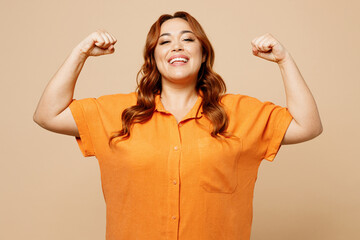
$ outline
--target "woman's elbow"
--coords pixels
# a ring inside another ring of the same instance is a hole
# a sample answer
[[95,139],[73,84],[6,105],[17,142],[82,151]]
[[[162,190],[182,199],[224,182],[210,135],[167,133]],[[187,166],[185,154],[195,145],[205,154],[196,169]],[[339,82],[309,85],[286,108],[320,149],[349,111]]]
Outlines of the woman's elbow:
[[317,126],[317,127],[312,129],[310,133],[309,131],[310,139],[311,139],[315,138],[320,135],[323,131],[323,127],[321,123]]

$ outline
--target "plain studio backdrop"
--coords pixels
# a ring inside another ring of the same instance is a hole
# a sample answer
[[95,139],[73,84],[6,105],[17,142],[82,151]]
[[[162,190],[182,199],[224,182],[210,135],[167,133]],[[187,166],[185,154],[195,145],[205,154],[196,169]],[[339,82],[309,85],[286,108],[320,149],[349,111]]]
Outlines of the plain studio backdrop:
[[105,239],[105,204],[102,193],[99,167],[96,157],[83,158],[74,137],[52,133],[41,128],[33,122],[32,117],[40,97],[46,85],[76,45],[92,32],[101,29],[107,30],[118,39],[115,54],[88,58],[77,82],[74,98],[79,99],[117,93],[127,93],[135,90],[136,85],[135,76],[143,62],[142,53],[147,33],[152,24],[161,14],[184,10],[193,15],[203,27],[215,49],[215,71],[221,75],[227,84],[228,93],[238,93],[255,97],[263,101],[271,101],[279,105],[286,106],[285,92],[280,71],[276,63],[270,62],[252,55],[251,39],[269,32],[285,46],[292,55],[317,102],[324,129],[319,137],[304,143],[282,146],[273,164],[264,160],[261,165],[255,189],[252,240],[331,240],[360,239],[359,227],[360,193],[359,128],[360,116],[359,51],[360,33],[359,2],[355,0],[294,0],[194,1],[190,0],[176,1],[124,1],[63,0],[47,1],[36,0],[1,1],[0,15],[1,35],[1,117],[0,218],[0,239],[13,240],[62,240],[83,239],[94,240]]

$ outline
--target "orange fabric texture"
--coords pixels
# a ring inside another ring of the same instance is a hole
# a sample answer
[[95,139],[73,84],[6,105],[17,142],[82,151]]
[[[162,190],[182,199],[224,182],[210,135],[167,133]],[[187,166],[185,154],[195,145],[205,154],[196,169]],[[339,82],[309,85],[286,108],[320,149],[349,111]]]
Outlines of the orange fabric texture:
[[226,94],[221,101],[229,117],[228,131],[239,137],[220,141],[211,137],[210,133],[212,129],[210,121],[202,113],[202,107],[196,117],[197,110],[200,106],[202,98],[199,96],[194,106],[178,124],[174,116],[164,109],[159,96],[156,95],[156,109],[151,119],[147,123],[133,125],[130,139],[117,143],[114,149],[109,148],[108,141],[111,133],[121,129],[121,114],[124,109],[137,103],[137,93],[133,93],[107,95],[96,98],[88,98],[72,101],[70,108],[79,130],[80,138],[75,138],[84,157],[96,156],[100,167],[102,188],[106,205],[106,240],[113,240],[233,240],[249,240],[250,236],[253,211],[252,207],[254,186],[257,178],[258,167],[263,159],[273,161],[280,147],[281,142],[292,119],[288,109],[269,102],[264,102],[249,96],[238,94]]

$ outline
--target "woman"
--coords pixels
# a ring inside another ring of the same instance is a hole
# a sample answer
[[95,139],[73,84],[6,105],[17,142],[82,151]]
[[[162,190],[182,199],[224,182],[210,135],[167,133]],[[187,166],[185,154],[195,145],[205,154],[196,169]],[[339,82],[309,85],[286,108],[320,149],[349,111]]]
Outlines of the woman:
[[225,94],[226,88],[222,78],[212,70],[214,59],[214,51],[200,24],[187,12],[178,12],[173,15],[162,15],[152,26],[148,34],[144,51],[145,62],[138,74],[140,78],[136,91],[128,94],[116,94],[78,100],[73,99],[73,92],[78,75],[88,57],[113,53],[116,39],[112,34],[100,30],[91,34],[77,46],[46,87],[34,115],[34,122],[51,131],[75,136],[83,156],[96,156],[99,162],[103,190],[107,212],[106,239],[181,239],[185,240],[196,239],[249,239],[252,219],[252,198],[259,165],[264,158],[272,162],[281,145],[303,142],[318,136],[323,130],[314,99],[288,51],[269,33],[252,40],[252,49],[254,55],[277,63],[280,68],[285,87],[287,102],[286,108],[248,96],[239,94]]

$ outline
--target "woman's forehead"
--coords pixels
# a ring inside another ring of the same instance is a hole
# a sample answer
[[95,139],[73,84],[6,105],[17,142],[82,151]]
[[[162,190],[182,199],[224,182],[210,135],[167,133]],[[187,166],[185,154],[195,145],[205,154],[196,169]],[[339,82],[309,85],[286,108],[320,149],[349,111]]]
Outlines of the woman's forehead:
[[161,35],[165,33],[169,33],[171,35],[175,34],[180,33],[183,31],[192,31],[192,30],[187,21],[183,19],[179,18],[176,18],[165,21],[161,26],[161,28],[160,35]]

